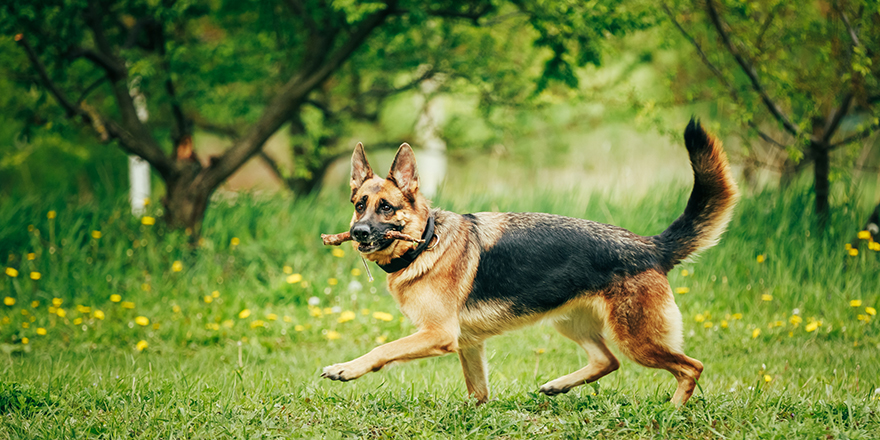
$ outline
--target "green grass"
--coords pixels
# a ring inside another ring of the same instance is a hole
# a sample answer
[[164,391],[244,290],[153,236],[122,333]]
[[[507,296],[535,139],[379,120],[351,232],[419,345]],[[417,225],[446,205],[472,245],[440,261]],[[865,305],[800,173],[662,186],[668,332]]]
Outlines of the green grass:
[[[676,383],[669,373],[643,368],[628,360],[597,387],[585,386],[553,399],[536,393],[540,384],[585,365],[587,358],[581,350],[543,324],[491,339],[487,344],[493,400],[479,407],[467,399],[457,357],[449,356],[393,366],[345,384],[320,379],[322,366],[352,359],[378,344],[413,332],[383,288],[384,274],[373,267],[374,283],[367,281],[360,259],[346,246],[341,257],[320,245],[319,233],[346,230],[350,212],[343,193],[300,199],[248,197],[215,201],[206,220],[205,237],[198,251],[189,250],[185,234],[142,223],[128,215],[123,201],[81,203],[63,198],[6,199],[0,206],[0,253],[18,276],[0,275],[0,298],[15,304],[0,307],[0,438],[335,438],[340,437],[563,438],[880,438],[880,333],[876,319],[865,307],[880,307],[880,255],[861,244],[859,256],[850,257],[844,248],[868,209],[850,200],[876,200],[872,192],[846,199],[838,197],[828,232],[820,236],[811,222],[810,191],[794,189],[783,195],[768,191],[746,196],[721,244],[669,273],[673,288],[688,288],[676,298],[683,314],[687,353],[706,364],[699,390],[684,409],[675,409],[668,401]],[[689,185],[639,199],[573,192],[521,190],[502,196],[475,194],[439,198],[437,204],[463,213],[484,210],[543,211],[615,223],[642,234],[657,234],[683,210]]]

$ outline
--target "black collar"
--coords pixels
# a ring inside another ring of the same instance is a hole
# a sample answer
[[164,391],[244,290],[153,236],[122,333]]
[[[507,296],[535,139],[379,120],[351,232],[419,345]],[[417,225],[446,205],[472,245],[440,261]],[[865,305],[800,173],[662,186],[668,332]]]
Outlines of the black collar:
[[377,263],[379,267],[387,273],[391,273],[399,271],[407,267],[424,251],[430,247],[435,236],[434,232],[435,224],[434,217],[432,214],[427,221],[426,227],[421,237],[422,241],[418,246],[408,251],[400,257],[392,260],[387,264],[383,265]]

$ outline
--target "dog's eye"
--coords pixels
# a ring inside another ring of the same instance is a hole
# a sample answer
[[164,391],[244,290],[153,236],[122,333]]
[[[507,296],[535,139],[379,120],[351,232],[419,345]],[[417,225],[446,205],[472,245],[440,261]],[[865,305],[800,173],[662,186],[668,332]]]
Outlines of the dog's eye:
[[393,207],[388,203],[383,201],[379,206],[379,209],[381,213],[385,214],[389,214],[393,212]]
[[365,207],[364,203],[362,202],[358,202],[357,204],[356,202],[355,208],[358,213],[362,213],[364,211]]

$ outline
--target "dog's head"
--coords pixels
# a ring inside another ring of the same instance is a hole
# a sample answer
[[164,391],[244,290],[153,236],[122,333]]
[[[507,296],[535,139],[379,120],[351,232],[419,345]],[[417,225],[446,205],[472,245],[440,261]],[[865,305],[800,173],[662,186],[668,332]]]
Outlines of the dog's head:
[[427,200],[419,193],[419,181],[414,152],[407,143],[401,145],[395,157],[388,176],[384,179],[374,174],[366,158],[362,144],[358,143],[353,153],[351,163],[351,200],[354,205],[355,211],[352,219],[350,233],[355,243],[356,249],[367,259],[383,264],[402,255],[414,246],[411,242],[384,239],[385,234],[392,230],[417,238],[421,236],[426,225],[430,212]]

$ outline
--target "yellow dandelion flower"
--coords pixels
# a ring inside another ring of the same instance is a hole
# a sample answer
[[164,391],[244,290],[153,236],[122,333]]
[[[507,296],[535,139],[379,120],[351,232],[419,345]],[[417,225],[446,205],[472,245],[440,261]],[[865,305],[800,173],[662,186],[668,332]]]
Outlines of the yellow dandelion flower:
[[8,297],[8,296],[4,298],[4,304],[7,306],[11,306],[15,305],[16,301],[16,299],[11,297]]
[[145,216],[141,218],[141,223],[144,225],[150,226],[155,224],[155,217]]
[[151,291],[151,285],[147,283],[143,283],[141,286],[141,289],[146,292]]
[[685,294],[689,292],[689,288],[687,287],[679,287],[674,291],[678,294]]
[[99,240],[102,236],[102,232],[98,230],[93,230],[91,233],[92,238],[97,240],[98,238]]
[[134,319],[135,323],[141,326],[146,326],[150,324],[149,318],[148,318],[144,316],[139,316]]
[[862,321],[866,321],[870,318],[866,315],[860,314],[857,315],[857,320]]
[[681,276],[683,277],[687,277],[690,273],[687,269],[682,269],[681,272]]
[[383,321],[388,322],[392,321],[394,319],[392,315],[388,313],[382,312],[374,312],[372,315],[373,318],[379,320]]
[[278,315],[273,313],[271,313],[266,316],[267,320],[271,321],[275,321],[278,319]]
[[752,332],[752,337],[753,339],[758,337],[761,333],[761,329],[759,328],[755,328]]
[[699,323],[705,321],[706,317],[702,314],[697,314],[696,316],[695,314],[694,320]]
[[808,332],[812,332],[816,330],[821,324],[821,321],[811,321],[804,329]]
[[304,331],[304,326],[302,325],[295,325],[294,328],[295,331],[300,332]]
[[9,267],[8,266],[5,270],[5,274],[10,277],[17,277],[19,272],[15,268]]
[[387,336],[384,335],[376,337],[375,341],[378,343],[382,344],[383,343],[387,340]]
[[869,245],[869,249],[872,250],[876,251],[880,251],[880,242],[870,242]]
[[56,211],[52,210],[49,210],[47,214],[47,218],[51,220],[52,219],[56,218],[57,214]]
[[727,320],[722,320],[720,324],[721,327],[724,328],[728,328],[729,326],[729,324]]
[[120,306],[126,309],[133,309],[135,308],[135,304],[133,302],[129,301],[123,301]]
[[333,341],[331,340],[336,340],[341,338],[341,334],[336,331],[330,330],[326,335],[327,339]]
[[714,324],[710,321],[708,321],[703,324],[704,328],[711,328],[713,325]]
[[800,316],[796,315],[792,315],[789,319],[789,321],[792,325],[796,326],[800,324],[803,320]]
[[250,327],[253,329],[258,328],[256,327],[261,327],[265,328],[266,327],[266,323],[264,321],[260,320],[255,320],[250,323]]
[[756,260],[758,264],[762,263],[766,261],[766,256],[763,254],[759,254],[761,255],[757,255]]
[[334,257],[341,258],[345,256],[345,253],[343,249],[338,248],[334,248],[332,251],[332,254]]
[[20,325],[22,325],[22,328],[27,329],[29,328],[30,324],[29,322],[24,322]]
[[148,206],[151,202],[151,201],[149,197],[145,197],[143,200],[143,204],[144,206]]
[[761,297],[762,301],[771,301],[773,300],[773,296],[769,294],[762,294]]
[[872,237],[870,231],[866,230],[861,230],[857,235],[858,239],[866,240],[870,240]]
[[110,296],[110,300],[111,302],[115,302],[117,303],[121,301],[121,295],[117,294],[113,294]]
[[323,314],[321,309],[317,307],[313,307],[309,306],[309,312],[310,316],[318,318],[322,316]]
[[157,321],[155,324],[154,322],[152,326],[153,330],[158,330],[160,327],[160,325]]
[[346,311],[342,312],[337,320],[339,323],[343,323],[354,320],[356,315],[353,311]]
[[60,308],[59,307],[56,311],[56,315],[59,317],[63,318],[66,316],[66,312],[64,309]]
[[58,307],[63,303],[63,299],[59,298],[53,298],[52,301],[53,306]]
[[39,307],[40,303],[40,302],[35,300],[31,302],[31,307],[35,309]]
[[873,307],[866,307],[865,310],[868,315],[875,316],[877,312],[875,308]]
[[335,278],[329,278],[327,281],[330,286],[334,286],[338,284],[338,280]]
[[100,320],[104,320],[105,319],[105,315],[103,311],[99,310],[95,310],[92,314],[93,317]]
[[846,243],[845,246],[844,246],[846,250],[850,250],[852,249],[852,245],[850,243]]
[[764,382],[768,383],[772,381],[773,380],[772,376],[764,374],[766,375],[763,376]]
[[854,248],[850,249],[849,248],[848,254],[853,257],[858,256],[859,252],[858,249]]
[[41,279],[41,274],[40,272],[32,271],[29,276],[31,277],[29,278],[35,281]]
[[283,318],[283,320],[284,322],[289,323],[293,321],[293,320],[290,316],[286,315]]
[[213,300],[214,299],[213,296],[209,295],[205,295],[203,298],[204,302],[210,304]]
[[27,254],[27,258],[30,262],[31,261],[35,260],[36,256],[36,254],[34,253],[29,253]]
[[212,292],[211,295],[214,298],[219,298],[220,294],[221,293],[217,290],[216,290]]
[[24,336],[21,340],[21,343],[27,345],[25,344],[29,344],[29,338],[25,337]]
[[43,336],[47,334],[47,330],[44,328],[40,327],[36,329],[36,334],[39,335]]
[[238,237],[233,237],[230,242],[231,246],[238,246],[240,243],[240,241]]
[[852,300],[849,302],[850,306],[856,308],[861,306],[862,304],[862,300],[858,299],[859,300]]
[[173,314],[174,313],[180,313],[182,309],[181,308],[179,305],[175,304],[172,307]]
[[370,310],[365,308],[364,308],[359,312],[363,315],[366,316],[370,314]]
[[173,272],[179,272],[183,270],[183,266],[181,262],[178,260],[177,260],[172,263],[172,267],[171,268]]
[[334,313],[333,308],[327,307],[323,309],[323,314],[325,314],[329,315]]
[[251,311],[249,309],[245,308],[238,314],[238,316],[240,319],[244,319],[250,316],[251,315]]
[[83,320],[82,318],[75,318],[73,321],[73,325],[78,325],[82,324]]
[[292,284],[298,283],[298,282],[302,281],[303,278],[301,274],[297,273],[289,275],[286,279],[287,283]]
[[293,268],[290,266],[288,265],[284,265],[282,269],[283,273],[288,274],[292,274],[293,272]]
[[221,325],[227,328],[232,328],[234,325],[234,321],[230,319],[222,322]]
[[136,344],[136,348],[138,352],[140,352],[144,350],[148,347],[149,344],[145,340],[141,340]]
[[351,271],[351,275],[356,277],[361,275],[361,270],[358,268],[353,268]]

